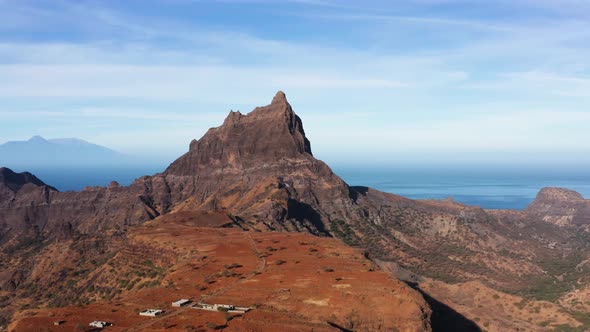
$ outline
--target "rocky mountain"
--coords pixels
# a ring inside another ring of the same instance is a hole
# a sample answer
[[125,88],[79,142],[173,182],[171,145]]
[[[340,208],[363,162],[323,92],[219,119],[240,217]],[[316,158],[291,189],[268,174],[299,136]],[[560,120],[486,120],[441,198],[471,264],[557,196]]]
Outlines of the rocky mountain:
[[231,112],[226,118],[222,126],[210,129],[200,140],[193,140],[190,145],[189,152],[171,164],[165,173],[175,175],[193,175],[213,172],[254,171],[262,167],[266,170],[274,169],[276,173],[286,174],[280,168],[292,165],[291,161],[303,161],[314,162],[309,141],[305,135],[301,119],[294,113],[283,92],[277,92],[270,105],[263,107],[258,107],[245,116],[239,112]]
[[540,218],[548,222],[561,226],[590,226],[590,200],[586,200],[577,192],[562,188],[544,188],[538,194],[536,198],[524,212],[534,218]]
[[[578,293],[590,283],[590,234],[579,230],[589,215],[586,201],[575,193],[559,189],[544,189],[526,211],[489,211],[448,201],[416,201],[364,187],[351,187],[331,171],[327,165],[314,157],[300,118],[295,114],[284,93],[278,92],[269,105],[257,108],[247,115],[232,111],[220,127],[210,129],[203,137],[190,143],[189,151],[174,162],[163,173],[139,178],[129,186],[91,187],[79,192],[59,192],[43,185],[29,186],[25,194],[7,195],[0,192],[0,243],[5,253],[0,260],[5,272],[0,274],[0,288],[15,304],[62,306],[80,298],[90,301],[111,301],[114,295],[90,292],[89,285],[105,276],[104,287],[115,287],[105,280],[127,280],[103,264],[114,266],[117,250],[135,251],[130,234],[157,226],[160,230],[176,223],[192,226],[168,232],[162,243],[175,243],[193,227],[229,227],[249,233],[273,231],[307,233],[323,238],[337,237],[347,244],[364,250],[364,257],[392,275],[402,279],[417,290],[404,290],[413,297],[420,292],[433,311],[431,322],[414,324],[414,330],[475,330],[502,331],[520,329],[537,331],[563,325],[573,329],[590,327],[589,322],[581,318],[589,309],[572,304]],[[59,250],[77,264],[57,263],[51,254]],[[468,300],[455,290],[463,284],[474,297]],[[54,267],[52,272],[41,276],[33,272],[50,265]],[[142,257],[154,257],[146,252],[166,250],[142,246]],[[428,311],[418,303],[421,318],[416,323],[429,317]],[[168,274],[148,282],[162,282]],[[51,298],[40,296],[49,293]]]
[[68,167],[72,168],[83,166],[97,166],[124,163],[127,157],[113,150],[76,138],[46,139],[40,136],[35,136],[25,141],[11,141],[0,145],[0,164],[14,168],[38,169],[43,168]]

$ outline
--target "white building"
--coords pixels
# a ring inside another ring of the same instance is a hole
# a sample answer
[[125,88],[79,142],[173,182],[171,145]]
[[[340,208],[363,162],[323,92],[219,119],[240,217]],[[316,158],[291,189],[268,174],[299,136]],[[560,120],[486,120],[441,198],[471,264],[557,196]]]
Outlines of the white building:
[[191,301],[188,299],[180,299],[180,300],[173,302],[172,305],[174,307],[180,307],[188,305]]
[[142,311],[138,314],[141,316],[151,317],[155,317],[163,313],[163,311],[158,309],[147,309]]
[[202,310],[215,311],[226,311],[230,313],[245,313],[251,310],[251,308],[247,307],[241,307],[232,305],[222,304],[209,304],[200,302],[194,307],[193,308]]
[[110,324],[104,321],[94,321],[90,323],[89,324],[90,327],[100,328],[104,328],[110,325]]

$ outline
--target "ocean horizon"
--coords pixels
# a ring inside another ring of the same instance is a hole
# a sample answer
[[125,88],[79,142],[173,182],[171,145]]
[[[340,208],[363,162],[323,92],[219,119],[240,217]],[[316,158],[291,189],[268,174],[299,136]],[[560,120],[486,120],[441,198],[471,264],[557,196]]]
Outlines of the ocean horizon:
[[475,167],[437,168],[379,168],[369,169],[344,167],[334,169],[349,185],[361,185],[413,199],[444,199],[451,198],[456,201],[468,205],[479,206],[485,209],[510,209],[521,210],[527,207],[534,199],[539,191],[545,187],[560,187],[577,191],[585,197],[590,197],[590,174],[582,170],[565,170],[557,171],[553,169],[503,168],[496,169]]
[[[432,168],[354,167],[338,165],[332,169],[351,186],[364,186],[413,199],[452,199],[463,204],[481,207],[485,209],[511,209],[520,210],[525,208],[533,201],[540,189],[547,187],[561,187],[577,191],[585,197],[590,197],[590,174],[582,170],[574,171],[537,170],[521,169],[488,169],[476,167],[464,168]],[[130,184],[136,179],[145,175],[151,175],[164,171],[165,165],[147,165],[140,167],[110,168],[93,169],[89,168],[61,169],[15,169],[15,171],[28,171],[36,175],[43,181],[61,191],[79,191],[88,186],[106,186],[113,180],[125,186]]]

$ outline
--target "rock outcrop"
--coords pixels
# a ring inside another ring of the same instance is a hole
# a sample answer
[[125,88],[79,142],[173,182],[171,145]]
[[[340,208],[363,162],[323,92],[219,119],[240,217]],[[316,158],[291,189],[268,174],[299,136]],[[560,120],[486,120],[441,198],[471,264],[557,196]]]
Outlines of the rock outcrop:
[[257,108],[248,114],[243,116],[240,112],[230,112],[222,126],[210,129],[200,140],[193,140],[190,145],[189,152],[171,164],[164,174],[171,175],[197,175],[218,174],[224,172],[255,171],[263,167],[265,172],[273,168],[275,173],[281,173],[281,168],[293,162],[313,162],[310,143],[305,134],[301,119],[294,113],[283,92],[277,92],[270,105]]
[[531,217],[555,224],[559,226],[577,226],[590,225],[590,201],[584,199],[581,194],[571,190],[562,188],[543,188],[538,194],[534,201],[530,204],[524,212]]
[[[34,187],[46,187],[51,190],[56,191],[56,189],[47,185],[42,181],[35,176],[28,172],[16,173],[10,169],[5,167],[0,167],[0,190],[3,190],[0,193],[4,193],[11,192],[15,194],[20,191],[23,187],[27,186]],[[3,196],[0,196],[0,200],[4,200],[7,198]]]

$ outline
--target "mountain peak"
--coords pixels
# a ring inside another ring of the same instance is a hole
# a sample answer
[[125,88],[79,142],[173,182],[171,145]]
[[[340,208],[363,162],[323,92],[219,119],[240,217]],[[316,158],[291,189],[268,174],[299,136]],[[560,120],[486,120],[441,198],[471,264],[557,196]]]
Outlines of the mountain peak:
[[569,203],[582,202],[586,199],[579,193],[575,191],[563,188],[551,187],[547,187],[540,190],[535,200],[540,202],[547,203]]
[[36,135],[32,137],[27,141],[30,142],[35,142],[42,143],[46,143],[47,141],[46,139],[39,135]]
[[181,175],[195,174],[198,170],[213,169],[212,165],[222,168],[242,169],[273,164],[285,159],[306,159],[313,158],[310,143],[306,137],[301,119],[295,114],[287,100],[284,92],[278,91],[272,100],[271,104],[256,108],[245,116],[239,112],[230,112],[222,125],[216,128],[212,128],[200,139],[191,141],[189,152],[177,160],[167,169],[166,173]]
[[275,95],[272,100],[271,104],[286,103],[287,103],[287,101],[286,94],[282,91],[279,90]]

